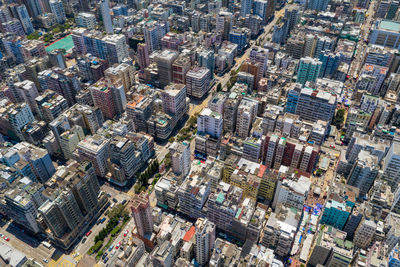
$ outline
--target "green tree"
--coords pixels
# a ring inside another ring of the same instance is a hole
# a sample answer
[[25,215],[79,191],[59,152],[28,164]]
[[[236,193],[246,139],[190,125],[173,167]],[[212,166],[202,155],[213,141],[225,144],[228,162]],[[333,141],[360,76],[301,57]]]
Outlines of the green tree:
[[36,31],[27,36],[27,39],[30,40],[35,40],[39,39],[40,35],[38,31]]
[[171,137],[167,140],[171,143],[173,143],[175,141],[175,137]]
[[219,92],[222,90],[222,86],[219,82],[216,89],[218,93]]
[[140,193],[140,191],[141,185],[138,183],[137,182],[134,186],[134,189],[136,194]]
[[333,120],[332,124],[336,126],[336,127],[340,129],[344,121],[345,110],[343,109],[339,109],[336,113],[333,119]]

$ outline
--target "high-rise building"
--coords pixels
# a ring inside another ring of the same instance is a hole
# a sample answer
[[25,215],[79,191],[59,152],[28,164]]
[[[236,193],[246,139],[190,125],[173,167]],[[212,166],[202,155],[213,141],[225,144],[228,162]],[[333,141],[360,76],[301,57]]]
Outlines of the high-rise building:
[[23,26],[19,20],[15,19],[10,19],[10,21],[2,23],[1,26],[4,30],[5,32],[14,34],[18,36],[22,36],[22,37],[26,35],[25,30],[24,32]]
[[45,13],[44,7],[41,2],[40,0],[25,0],[23,1],[27,9],[30,16],[31,17],[35,20],[37,19],[37,17],[44,13]]
[[48,53],[49,59],[50,64],[55,67],[58,67],[64,69],[67,67],[65,58],[64,53],[65,52],[61,49],[54,49]]
[[377,229],[377,226],[375,222],[371,220],[364,220],[359,226],[356,231],[354,236],[354,240],[353,241],[355,246],[356,246],[363,249],[369,248],[374,236]]
[[331,52],[334,48],[335,44],[335,40],[334,39],[327,36],[317,36],[315,47],[314,57],[318,59],[320,56],[322,52]]
[[208,219],[200,218],[196,220],[195,229],[195,248],[196,262],[201,265],[208,263],[211,256],[211,252],[213,248],[215,240],[215,234],[216,229],[215,224],[211,222]]
[[171,156],[172,169],[175,175],[183,177],[186,177],[189,173],[191,167],[190,148],[190,143],[185,142],[177,143],[179,142],[174,142],[170,147],[169,149]]
[[251,62],[254,64],[254,63],[258,63],[260,64],[258,76],[258,80],[264,77],[267,68],[268,56],[268,50],[257,46],[251,48],[249,57]]
[[61,24],[65,23],[66,19],[66,17],[64,9],[63,2],[59,0],[50,0],[49,3],[51,12],[55,15],[57,23],[60,24]]
[[79,27],[81,27],[89,29],[94,29],[97,23],[95,15],[87,12],[79,12],[75,18],[76,25]]
[[240,14],[243,18],[244,17],[249,14],[250,14],[252,9],[253,3],[253,1],[251,0],[245,0],[241,1],[241,7]]
[[259,16],[262,19],[263,23],[266,23],[268,19],[267,16],[267,12],[268,2],[270,1],[266,0],[255,0],[254,3],[253,12],[254,14]]
[[248,29],[246,28],[235,28],[231,30],[229,34],[229,42],[233,43],[238,45],[238,52],[243,51],[247,43],[247,37],[250,36],[250,33]]
[[106,118],[111,119],[116,115],[122,114],[124,112],[127,103],[126,98],[124,87],[120,79],[112,83],[105,79],[101,79],[89,88],[90,89],[93,100],[95,106],[100,108],[103,114]]
[[191,66],[191,61],[189,57],[185,56],[179,56],[174,62],[172,66],[173,68],[173,82],[175,83],[182,84],[186,84],[186,75],[189,70]]
[[311,34],[306,34],[305,39],[303,55],[305,57],[314,57],[315,49],[317,43],[317,39],[315,35]]
[[16,181],[13,181],[13,185],[4,192],[4,196],[3,200],[5,203],[3,204],[7,210],[8,215],[14,222],[30,232],[34,234],[39,233],[41,229],[39,224],[36,220],[38,213],[38,209],[45,200],[44,196],[42,194],[44,188],[42,184],[34,182],[26,177]]
[[29,171],[21,170],[22,174],[29,177],[33,181],[44,183],[54,174],[55,170],[53,163],[48,153],[45,149],[37,147],[29,143],[25,142],[21,142],[8,149],[9,154],[7,153],[5,160],[10,167],[19,168],[18,165],[13,165],[17,164],[20,160],[28,163],[28,167]]
[[212,80],[214,76],[215,63],[215,59],[214,52],[211,50],[202,50],[198,55],[198,61],[200,66],[202,67],[206,67],[210,70],[211,78]]
[[73,125],[77,125],[81,126],[85,133],[91,133],[92,135],[96,134],[97,130],[103,125],[104,119],[101,110],[97,107],[88,106],[88,105],[75,104],[75,105],[66,110],[64,114],[68,117],[68,119]]
[[1,7],[0,10],[0,24],[4,23],[5,22],[9,21],[13,18],[12,17],[8,8],[6,7]]
[[42,91],[49,89],[54,91],[63,96],[67,100],[69,107],[76,103],[75,96],[80,91],[81,87],[80,83],[78,79],[78,76],[74,74],[66,69],[56,68],[52,68],[54,69],[49,69],[42,71],[38,73],[38,80]]
[[43,94],[35,98],[35,101],[38,108],[38,114],[42,120],[43,120],[49,123],[50,122],[56,119],[62,112],[68,108],[68,106],[67,102],[64,97],[51,90],[46,90]]
[[223,40],[228,40],[230,29],[231,31],[232,25],[232,17],[233,17],[232,13],[225,10],[221,10],[217,16],[216,21],[216,30],[217,32],[222,34],[223,38]]
[[149,51],[148,46],[147,44],[139,43],[137,49],[138,58],[138,62],[140,69],[144,69],[150,64],[149,55]]
[[188,176],[181,185],[178,190],[178,196],[180,208],[180,212],[191,218],[198,219],[196,218],[204,217],[203,208],[207,200],[210,193],[211,187],[210,181],[208,177],[202,177],[198,175]]
[[379,169],[378,162],[378,157],[373,155],[369,152],[362,150],[358,155],[356,162],[354,163],[348,179],[348,184],[355,187],[359,188],[360,190],[359,192],[360,196],[364,196],[368,193],[376,178],[378,174]]
[[285,13],[284,17],[288,20],[288,32],[290,33],[295,27],[299,19],[300,14],[300,6],[298,5],[290,5],[286,10],[285,8]]
[[258,110],[258,103],[257,101],[250,98],[243,98],[238,107],[236,123],[236,134],[240,137],[244,138],[248,137],[249,134]]
[[86,160],[92,163],[95,170],[97,176],[104,177],[108,170],[107,160],[109,156],[109,144],[110,140],[102,136],[98,135],[94,135],[92,136],[88,136],[83,140],[79,142],[77,149],[77,154],[80,160]]
[[188,71],[186,75],[186,79],[187,95],[196,98],[200,99],[201,98],[209,91],[211,78],[210,71],[208,68],[204,67],[196,67]]
[[24,126],[34,121],[35,119],[31,110],[27,103],[14,104],[10,102],[6,99],[2,99],[4,100],[0,102],[1,111],[0,109],[0,133],[9,137],[15,140],[24,140],[22,134],[22,130]]
[[109,2],[108,0],[102,0],[101,3],[101,12],[103,23],[106,33],[111,34],[114,32],[110,13]]
[[149,53],[153,52],[161,48],[161,39],[168,31],[169,33],[169,26],[167,22],[161,23],[163,22],[152,21],[147,23],[146,24],[143,30],[143,31],[145,42],[146,43],[148,47]]
[[123,85],[125,92],[128,92],[135,82],[135,73],[134,67],[125,63],[121,63],[121,64],[110,67],[104,71],[104,74],[106,78],[110,80],[111,83],[115,85],[121,83]]
[[38,107],[37,109],[35,98],[39,96],[39,94],[38,90],[33,82],[29,80],[23,80],[25,81],[15,83],[14,85],[17,89],[20,95],[24,102],[29,103],[27,104],[30,106],[31,112],[32,110],[35,114],[38,113]]
[[199,115],[197,119],[197,133],[200,134],[207,134],[213,137],[218,139],[221,137],[223,128],[223,119],[221,114],[216,112],[214,112],[210,109],[205,107]]
[[383,161],[383,174],[382,179],[386,181],[391,188],[392,192],[394,192],[397,190],[399,181],[400,181],[400,143],[396,142],[393,142],[389,149],[386,156]]
[[169,32],[161,38],[161,46],[162,50],[167,49],[173,50],[175,51],[179,51],[179,46],[182,42],[181,38],[176,34],[171,32]]
[[116,114],[115,109],[111,87],[107,86],[104,85],[104,80],[103,83],[97,83],[90,87],[90,89],[94,104],[97,107],[99,107],[106,119],[113,119]]
[[307,9],[322,11],[324,11],[326,10],[328,6],[329,0],[309,0],[307,4]]
[[319,77],[332,78],[336,73],[338,68],[341,61],[341,55],[339,54],[327,53],[323,52],[322,54],[321,52],[319,59],[322,63],[321,68],[319,75]]
[[234,133],[236,129],[236,122],[238,110],[238,108],[240,101],[236,94],[230,94],[225,102],[223,106],[223,129],[225,133],[227,132]]
[[188,106],[186,96],[186,86],[183,84],[178,84],[172,83],[166,87],[163,91],[161,96],[162,100],[163,111],[167,114],[171,115],[177,122],[183,115],[187,112]]
[[368,47],[367,53],[365,59],[365,64],[369,64],[381,66],[389,68],[391,64],[394,59],[395,58],[392,50],[381,46],[371,45],[372,46]]
[[300,211],[297,209],[288,207],[284,205],[280,205],[269,217],[267,222],[263,230],[262,238],[260,242],[263,246],[268,247],[275,248],[274,253],[282,257],[289,255],[291,244],[293,244],[296,231],[299,221],[299,215]]
[[124,59],[128,57],[128,47],[125,35],[119,34],[109,34],[104,36],[101,32],[91,30],[91,31],[82,28],[78,28],[73,30],[71,35],[77,53],[85,55],[88,53],[99,58],[108,60],[110,64],[121,63]]
[[125,137],[116,136],[111,139],[110,145],[110,166],[111,176],[110,181],[120,186],[124,186],[127,184],[128,180],[133,178],[137,171],[143,166],[143,162],[141,158],[141,153],[135,149],[135,145],[132,141]]
[[399,28],[400,22],[396,21],[391,21],[383,19],[375,22],[376,23],[372,26],[371,33],[369,36],[369,43],[372,44],[391,48],[398,49],[400,46],[400,39],[399,41],[400,32]]
[[178,57],[178,53],[174,51],[168,50],[164,50],[156,56],[156,61],[158,70],[159,82],[159,86],[162,88],[166,86],[171,82],[173,81],[173,69],[172,65],[174,62]]
[[304,58],[301,58],[298,70],[297,77],[297,82],[303,85],[308,81],[315,82],[319,75],[321,69],[322,63],[321,61],[308,57]]
[[79,143],[81,141],[84,139],[84,134],[82,129],[79,125],[75,125],[68,130],[62,133],[59,138],[60,146],[62,152],[65,159],[73,159],[74,155],[73,154]]
[[153,217],[151,212],[151,208],[148,194],[142,191],[139,195],[135,195],[131,201],[131,207],[132,215],[134,219],[137,231],[140,236],[146,237],[152,234],[154,225],[153,221]]
[[34,32],[34,29],[29,15],[25,5],[19,5],[21,6],[17,6],[15,10],[18,15],[18,19],[20,20],[26,34],[28,35]]
[[361,74],[357,83],[357,88],[366,90],[373,95],[380,95],[382,90],[382,86],[388,73],[389,69],[389,68],[381,66],[369,64],[365,64],[361,72]]
[[64,249],[68,249],[76,240],[82,232],[82,229],[89,219],[90,221],[100,207],[98,197],[100,187],[93,167],[90,162],[84,161],[79,163],[75,161],[69,161],[68,166],[61,166],[59,170],[54,176],[54,181],[52,185],[43,192],[47,199],[40,207],[39,211],[45,223],[49,230],[48,234],[51,240]]

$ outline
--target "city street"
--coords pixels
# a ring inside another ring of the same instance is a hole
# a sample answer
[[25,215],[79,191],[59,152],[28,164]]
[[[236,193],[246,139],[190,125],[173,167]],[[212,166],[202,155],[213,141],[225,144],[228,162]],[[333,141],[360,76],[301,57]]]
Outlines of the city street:
[[[112,244],[113,248],[110,252],[109,248],[104,248],[104,252],[107,253],[107,256],[109,259],[106,264],[105,264],[103,260],[99,261],[100,266],[113,266],[113,262],[117,259],[119,252],[123,251],[115,248],[121,241],[121,244],[125,244],[128,240],[132,238],[131,235],[135,228],[135,224],[133,219],[131,218],[122,230],[121,230],[119,235],[113,240]],[[129,231],[126,237],[124,237],[124,233],[126,232],[127,229]]]
[[44,265],[43,259],[47,259],[50,260],[50,258],[55,251],[55,248],[48,249],[41,244],[35,239],[29,236],[16,227],[12,224],[4,224],[0,229],[0,233],[10,238],[10,241],[6,241],[1,237],[0,242],[5,243],[11,246],[20,251],[25,253],[28,258],[31,258],[40,263]]

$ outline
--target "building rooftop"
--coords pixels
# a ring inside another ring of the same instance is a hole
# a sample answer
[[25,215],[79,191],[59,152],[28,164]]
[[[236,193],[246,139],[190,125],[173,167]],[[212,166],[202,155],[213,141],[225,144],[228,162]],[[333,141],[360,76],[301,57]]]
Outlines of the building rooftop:
[[382,30],[390,31],[400,33],[400,23],[396,21],[388,20],[383,19],[383,20],[377,22],[377,29]]

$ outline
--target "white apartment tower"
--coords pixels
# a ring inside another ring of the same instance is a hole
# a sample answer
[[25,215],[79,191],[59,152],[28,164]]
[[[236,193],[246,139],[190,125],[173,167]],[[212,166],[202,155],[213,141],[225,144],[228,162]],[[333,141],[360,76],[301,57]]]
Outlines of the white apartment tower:
[[195,242],[196,261],[201,265],[205,265],[209,260],[211,256],[211,252],[215,241],[215,231],[216,227],[214,223],[205,218],[198,218],[195,225],[196,230],[195,235]]
[[209,108],[205,108],[199,115],[197,119],[197,133],[202,134],[208,134],[215,138],[220,138],[222,134],[223,124],[223,122],[222,115],[216,112],[214,112],[210,109]]
[[175,142],[170,146],[169,150],[171,155],[172,167],[174,174],[179,176],[186,177],[189,173],[191,164],[190,153],[190,143],[184,142],[181,143]]

